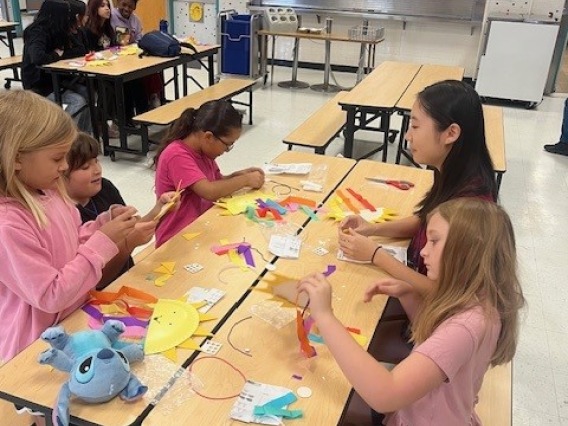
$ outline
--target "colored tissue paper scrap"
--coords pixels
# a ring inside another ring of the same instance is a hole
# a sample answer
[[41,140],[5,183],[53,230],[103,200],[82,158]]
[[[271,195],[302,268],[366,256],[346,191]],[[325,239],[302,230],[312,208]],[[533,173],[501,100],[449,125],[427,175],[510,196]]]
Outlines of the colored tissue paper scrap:
[[188,241],[189,241],[195,238],[201,234],[201,232],[198,232],[194,233],[187,233],[183,234],[183,238],[184,238]]
[[248,380],[233,406],[230,413],[232,419],[247,423],[253,423],[278,426],[282,424],[282,418],[298,418],[303,416],[301,410],[287,410],[288,405],[296,401],[297,399],[290,389],[282,387],[255,382]]

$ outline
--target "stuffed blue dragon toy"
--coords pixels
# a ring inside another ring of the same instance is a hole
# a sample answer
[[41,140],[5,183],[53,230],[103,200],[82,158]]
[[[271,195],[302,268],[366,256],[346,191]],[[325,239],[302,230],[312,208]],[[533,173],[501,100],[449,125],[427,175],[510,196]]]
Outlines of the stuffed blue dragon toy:
[[148,389],[130,372],[130,363],[142,360],[144,356],[142,347],[137,344],[131,344],[118,340],[119,336],[124,332],[125,327],[122,322],[115,320],[108,320],[101,330],[90,330],[77,332],[71,335],[67,334],[61,326],[51,327],[42,333],[41,338],[50,344],[51,348],[46,350],[40,354],[39,359],[40,364],[48,364],[62,371],[70,373],[70,378],[62,387],[53,411],[53,425],[68,426],[70,417],[69,410],[70,397],[73,395],[88,403],[100,403],[108,401],[118,395],[124,400],[129,402],[141,398]]

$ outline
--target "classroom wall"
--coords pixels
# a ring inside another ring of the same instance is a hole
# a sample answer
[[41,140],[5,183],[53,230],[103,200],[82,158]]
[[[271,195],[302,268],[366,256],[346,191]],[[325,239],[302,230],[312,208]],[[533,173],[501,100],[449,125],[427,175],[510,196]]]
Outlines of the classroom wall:
[[[411,21],[404,23],[398,20],[376,19],[370,21],[370,25],[385,27],[385,40],[376,47],[376,64],[386,60],[410,61],[460,66],[465,67],[465,77],[475,77],[479,47],[482,33],[482,24],[455,22]],[[217,0],[217,5],[211,2],[205,4],[205,18],[203,23],[191,23],[188,16],[188,2],[179,0],[173,0],[175,20],[175,33],[182,36],[193,35],[203,43],[217,43],[217,10],[235,9],[240,13],[247,13],[247,0]],[[486,13],[527,13],[539,16],[545,16],[551,14],[555,17],[561,17],[564,0],[488,0],[486,4]],[[332,42],[331,62],[338,65],[357,66],[361,49],[358,44],[337,42]],[[300,47],[300,61],[318,63],[322,64],[324,60],[324,43],[318,41],[302,40]],[[363,22],[361,17],[333,16],[333,32],[347,35],[348,29],[359,25]],[[277,38],[275,59],[292,60],[293,38]],[[321,16],[319,22],[316,14],[301,14],[302,26],[320,28],[324,26],[326,16]]]

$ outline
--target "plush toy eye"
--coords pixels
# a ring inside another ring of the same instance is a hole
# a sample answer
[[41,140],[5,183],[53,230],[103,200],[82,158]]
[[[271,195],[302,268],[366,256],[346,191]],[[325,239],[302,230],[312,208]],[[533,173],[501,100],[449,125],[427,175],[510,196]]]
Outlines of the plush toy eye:
[[92,367],[93,362],[93,358],[94,357],[90,356],[83,361],[79,366],[75,374],[76,380],[80,383],[84,384],[89,382],[92,378],[94,374],[94,371]]
[[123,353],[119,351],[117,351],[118,354],[125,364],[129,364],[127,359]]
[[121,352],[120,351],[116,351],[119,356],[123,362],[123,366],[127,372],[130,371],[130,365],[128,360],[125,355]]

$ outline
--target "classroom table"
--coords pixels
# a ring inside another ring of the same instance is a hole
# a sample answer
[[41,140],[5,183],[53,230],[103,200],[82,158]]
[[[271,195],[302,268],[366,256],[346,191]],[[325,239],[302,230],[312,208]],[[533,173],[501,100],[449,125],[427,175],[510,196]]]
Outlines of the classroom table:
[[[10,56],[12,57],[16,56],[15,52],[14,41],[14,32],[17,26],[20,25],[18,22],[2,21],[0,19],[0,33],[6,32],[6,36],[7,42],[5,41],[3,36],[1,36],[0,40],[9,50]],[[6,78],[5,88],[8,89],[10,88],[10,81],[21,81],[16,68],[13,68],[13,78]]]
[[[74,67],[71,63],[84,60],[81,58],[66,60],[61,60],[44,66],[44,70],[51,73],[56,101],[61,104],[59,79],[64,76],[75,75],[86,77],[89,88],[90,99],[88,100],[93,124],[93,130],[97,136],[97,124],[93,93],[93,81],[103,84],[104,82],[112,84],[114,88],[118,126],[120,134],[120,145],[116,146],[109,143],[108,130],[106,126],[102,126],[102,132],[104,155],[110,155],[114,161],[115,152],[123,152],[141,155],[146,155],[143,151],[129,148],[127,144],[127,137],[129,133],[140,134],[140,128],[127,125],[124,94],[124,83],[163,71],[168,68],[173,68],[174,95],[176,99],[180,98],[177,66],[182,65],[184,79],[182,83],[183,95],[187,95],[187,64],[193,61],[207,58],[208,62],[207,68],[209,85],[214,84],[215,75],[214,74],[213,57],[219,50],[219,44],[209,46],[196,46],[197,54],[186,48],[182,48],[182,55],[175,57],[163,57],[131,55],[120,56],[106,66],[92,66],[88,64],[83,67]],[[101,90],[103,109],[107,107],[106,92]],[[108,116],[107,111],[103,111],[104,117]]]
[[[265,270],[265,263],[261,256],[271,263],[276,258],[268,252],[265,228],[246,220],[244,216],[221,216],[222,208],[214,206],[169,241],[147,256],[109,286],[106,291],[116,291],[124,285],[148,292],[159,298],[178,299],[194,286],[223,289],[227,294],[208,312],[218,318],[201,324],[203,328],[214,332],[230,317],[235,306],[245,299],[251,287]],[[38,339],[17,356],[0,368],[0,398],[49,413],[61,386],[68,374],[37,364],[37,356],[49,345]],[[148,398],[127,404],[117,398],[103,405],[89,405],[74,401],[71,405],[72,420],[74,424],[117,426],[129,425],[149,412],[151,408]],[[328,167],[327,179],[322,193],[293,191],[293,195],[308,197],[319,203],[323,202],[355,164],[354,160],[287,151],[275,158],[273,162],[310,162],[316,165],[325,163]],[[245,271],[234,268],[226,256],[220,257],[210,251],[212,245],[219,244],[223,238],[231,243],[246,241],[256,249],[254,255],[256,268]],[[160,276],[153,271],[164,262],[176,261],[176,272],[163,287],[156,287],[153,280]],[[86,329],[88,316],[80,309],[61,322],[68,332]],[[263,188],[268,193],[274,189],[275,181],[299,188],[301,176],[277,176]],[[174,369],[183,365],[193,353],[193,350],[178,350]],[[287,219],[303,226],[307,217],[304,212],[297,211]],[[183,265],[199,262],[204,268],[200,272],[192,274],[184,270]],[[161,374],[153,390],[165,388],[172,376]],[[141,373],[144,368],[144,362],[132,365],[134,373]],[[188,240],[183,234],[199,234]],[[193,341],[200,343],[204,339],[195,337]]]
[[462,80],[465,71],[463,67],[425,64],[421,66],[415,77],[395,106],[395,107],[402,116],[402,120],[401,129],[399,137],[399,144],[396,159],[398,165],[402,154],[410,161],[417,166],[412,157],[403,147],[405,144],[405,135],[409,125],[410,119],[410,111],[415,101],[417,94],[427,87],[437,82],[445,80]]
[[299,43],[300,39],[305,39],[325,42],[324,79],[322,84],[312,85],[310,89],[321,92],[337,92],[343,89],[335,85],[330,84],[329,81],[331,70],[331,41],[338,41],[361,44],[361,54],[362,58],[368,45],[368,52],[366,56],[366,64],[361,59],[358,64],[357,84],[366,70],[374,69],[376,45],[384,40],[384,38],[373,40],[361,40],[351,39],[347,36],[335,33],[325,34],[318,34],[298,32],[287,32],[277,31],[261,30],[257,32],[261,37],[261,57],[262,69],[266,69],[267,59],[267,37],[272,36],[272,50],[271,57],[272,61],[271,70],[271,85],[273,75],[275,55],[275,40],[277,36],[284,37],[293,37],[295,40],[292,73],[292,80],[280,87],[293,87],[304,88],[308,85],[297,80],[297,75],[299,51]]
[[[389,140],[395,136],[390,129],[390,119],[395,110],[395,106],[420,69],[420,64],[401,62],[385,61],[372,71],[339,102],[343,110],[347,111],[347,118],[343,134],[345,139],[343,155],[348,158],[353,158],[353,151],[354,135],[357,130],[368,130],[384,132],[384,142],[379,148],[372,150],[361,158],[366,158],[375,153],[382,150],[382,162],[386,161]],[[380,117],[380,128],[369,127],[369,123]],[[358,115],[359,125],[355,124]]]
[[[314,392],[310,398],[301,398],[288,408],[303,410],[304,418],[286,421],[286,424],[337,425],[352,388],[324,345],[312,343],[317,351],[317,357],[306,359],[300,354],[294,321],[279,329],[251,314],[251,308],[264,303],[271,295],[261,291],[254,290],[233,313],[212,339],[223,344],[217,357],[225,359],[242,372],[248,380],[285,387],[294,391],[301,386],[308,386]],[[362,334],[370,340],[386,302],[386,296],[376,296],[371,303],[362,303],[364,289],[385,274],[374,266],[338,261],[336,255],[338,249],[336,224],[319,213],[319,221],[311,220],[300,235],[305,239],[299,260],[277,259],[275,272],[295,280],[311,272],[322,272],[331,264],[338,268],[329,278],[333,288],[333,306],[335,314],[344,325],[360,329]],[[373,205],[395,209],[400,217],[411,215],[416,205],[432,185],[433,175],[431,171],[364,160],[359,162],[339,185],[340,189],[352,188],[370,201]],[[181,405],[157,405],[143,422],[143,426],[157,426],[165,424],[233,424],[228,416],[236,399],[210,400],[194,394]],[[196,364],[191,370],[205,386],[199,391],[211,397],[239,393],[244,383],[242,378],[220,361],[208,359]],[[407,192],[384,185],[369,182],[364,177],[378,177],[411,180],[416,186]],[[255,289],[262,289],[273,276],[271,272],[266,272]],[[407,241],[381,238],[377,240],[387,244],[406,245]],[[313,249],[324,245],[330,252],[323,256],[316,254]],[[242,350],[249,349],[248,356],[233,349],[227,339],[230,332],[232,345]],[[196,353],[198,360],[209,355]],[[329,198],[322,208],[328,208],[331,202]],[[353,199],[355,206],[361,206]],[[292,375],[300,376],[300,381]]]

